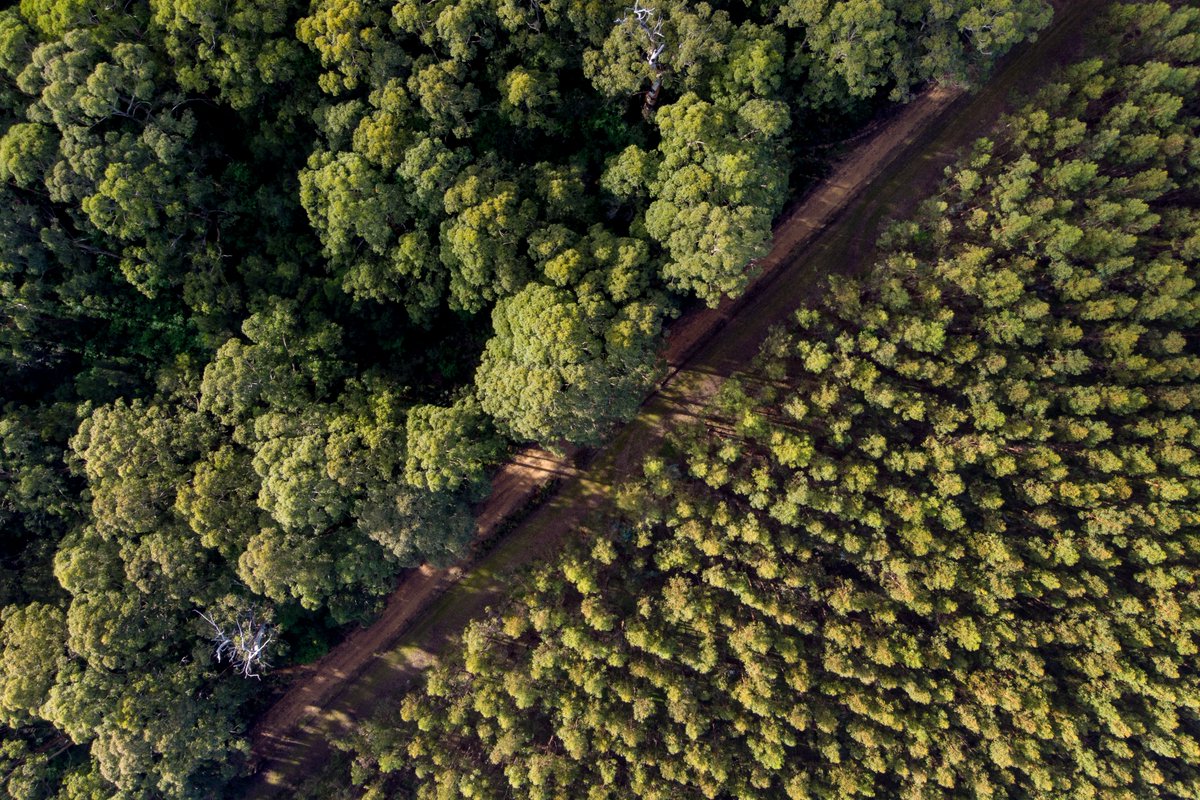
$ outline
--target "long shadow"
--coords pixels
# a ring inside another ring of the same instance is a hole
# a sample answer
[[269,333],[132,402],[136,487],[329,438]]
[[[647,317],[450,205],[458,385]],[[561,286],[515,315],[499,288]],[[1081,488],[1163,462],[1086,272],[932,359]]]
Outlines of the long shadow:
[[540,462],[528,460],[517,459],[513,459],[510,463],[525,467],[533,471],[562,478],[567,478],[577,476],[577,471],[571,468],[556,466],[547,466]]

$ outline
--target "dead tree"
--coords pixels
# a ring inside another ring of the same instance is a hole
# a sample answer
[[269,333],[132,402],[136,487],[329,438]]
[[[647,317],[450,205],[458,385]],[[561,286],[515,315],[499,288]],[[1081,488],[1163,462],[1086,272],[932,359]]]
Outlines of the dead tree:
[[259,620],[253,610],[240,612],[235,620],[233,629],[227,633],[224,627],[202,612],[196,611],[212,628],[214,632],[211,638],[215,645],[215,656],[218,663],[229,662],[239,674],[246,678],[261,679],[261,672],[265,672],[271,666],[266,658],[266,652],[274,637],[274,629],[269,623]]
[[[648,114],[656,103],[667,67],[662,63],[661,58],[666,48],[666,38],[662,31],[663,21],[656,13],[654,9],[641,6],[640,0],[636,0],[631,11],[637,25],[646,38],[646,60],[654,76],[650,90],[646,93],[643,111]],[[619,24],[623,24],[628,20],[628,16],[615,20]]]

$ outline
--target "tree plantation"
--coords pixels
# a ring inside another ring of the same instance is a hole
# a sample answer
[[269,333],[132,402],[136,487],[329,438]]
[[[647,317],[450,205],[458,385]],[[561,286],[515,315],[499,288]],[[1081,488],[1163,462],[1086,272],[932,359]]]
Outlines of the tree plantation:
[[531,574],[509,601],[467,627],[458,653],[348,742],[351,778],[372,798],[1079,798],[1120,800],[1200,798],[1200,539],[1200,396],[1195,331],[1200,312],[1200,160],[1200,9],[1141,3],[1112,5],[1092,35],[1091,56],[1062,71],[967,153],[913,217],[888,229],[874,270],[860,280],[842,280],[767,341],[753,366],[726,383],[705,419],[676,429],[666,446],[561,555]]

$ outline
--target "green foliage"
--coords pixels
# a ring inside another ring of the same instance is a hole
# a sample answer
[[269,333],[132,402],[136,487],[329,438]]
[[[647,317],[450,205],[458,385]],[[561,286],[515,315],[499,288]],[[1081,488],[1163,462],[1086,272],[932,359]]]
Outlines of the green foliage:
[[904,0],[790,0],[780,8],[780,18],[788,25],[805,29],[811,54],[804,59],[809,70],[808,98],[818,103],[836,103],[847,97],[869,96],[888,86],[893,97],[904,97],[922,75],[970,81],[981,62],[1006,50],[1049,22],[1050,9],[1041,3],[1018,0],[985,3],[965,0],[941,3],[915,3]]
[[[843,70],[843,53],[777,3],[659,4],[644,25],[624,2],[395,1],[23,0],[0,10],[0,498],[0,792],[15,797],[214,797],[245,767],[247,713],[265,698],[214,658],[210,624],[251,612],[275,628],[278,667],[342,624],[369,616],[404,566],[454,561],[475,534],[469,504],[487,491],[489,471],[513,438],[593,443],[636,410],[655,373],[661,323],[688,294],[711,302],[742,289],[786,196],[791,155],[821,133],[803,128],[804,113],[841,114],[838,74],[855,80],[850,112],[861,115],[891,89],[904,89],[1022,39],[1043,22],[1039,3],[938,6],[938,30],[967,31],[902,73],[860,51],[870,68]],[[926,46],[928,18],[906,12],[887,22],[885,47],[909,53]],[[1104,339],[1114,352],[1126,352],[1140,333],[1127,327]]]
[[293,39],[288,28],[292,6],[277,2],[240,2],[235,5],[206,0],[149,0],[155,23],[163,29],[166,50],[174,63],[175,78],[183,90],[202,93],[215,88],[219,97],[235,109],[247,109],[263,101],[263,95],[300,78],[299,62],[305,57],[299,42]]
[[3,653],[0,662],[0,707],[3,711],[6,723],[17,727],[40,714],[60,670],[64,669],[67,655],[63,647],[65,636],[65,618],[61,609],[42,603],[34,603],[24,607],[8,606],[3,613],[3,626],[0,636],[3,640]]
[[528,279],[528,262],[521,257],[518,246],[530,234],[537,210],[531,200],[521,200],[517,184],[499,179],[496,171],[485,168],[468,167],[444,195],[445,212],[451,216],[440,226],[441,258],[450,273],[450,304],[452,308],[473,312],[481,310],[488,301],[516,292]]
[[[681,426],[613,508],[500,607],[468,625],[459,654],[432,669],[422,684],[354,737],[352,778],[376,796],[448,797],[845,798],[1195,798],[1200,784],[1199,584],[1200,364],[1190,338],[1200,317],[1196,162],[1200,12],[1149,4],[1117,6],[1101,23],[1096,57],[1067,69],[967,155],[935,196],[884,238],[877,270],[862,280],[844,280],[768,340],[750,370],[726,382],[705,420]],[[543,307],[567,347],[581,334]]]
[[412,407],[407,418],[406,462],[405,477],[407,482],[420,489],[426,489],[432,492],[455,491],[464,486],[474,490],[485,486],[485,466],[496,461],[500,453],[501,445],[478,401],[468,396],[448,407],[427,405]]
[[770,138],[782,135],[788,126],[788,111],[785,104],[758,100],[729,112],[690,93],[656,116],[662,139],[659,149],[662,155],[657,178],[651,185],[652,202],[646,210],[646,230],[665,245],[671,258],[662,271],[670,286],[691,290],[715,307],[722,296],[739,294],[752,276],[749,265],[769,249],[772,216],[781,204],[786,187],[781,173],[772,167],[779,155]]
[[[620,309],[603,298],[594,309],[561,288],[532,284],[517,295],[499,302],[492,316],[496,334],[489,342],[476,377],[481,405],[503,429],[520,439],[598,443],[607,427],[615,421],[629,418],[639,405],[655,372],[655,340],[659,323],[654,307],[636,303]],[[604,337],[605,327],[614,335]]]

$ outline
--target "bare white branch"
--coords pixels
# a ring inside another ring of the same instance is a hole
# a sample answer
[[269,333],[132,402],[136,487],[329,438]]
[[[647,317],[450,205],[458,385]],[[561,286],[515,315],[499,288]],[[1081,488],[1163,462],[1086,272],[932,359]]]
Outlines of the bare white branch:
[[[663,19],[659,17],[654,9],[641,5],[641,0],[636,0],[631,11],[638,27],[646,39],[645,51],[646,61],[655,75],[650,89],[646,95],[645,106],[647,110],[654,106],[661,88],[666,68],[661,59],[666,49],[666,37],[663,31]],[[623,24],[630,18],[626,16],[616,20],[616,24]]]
[[252,609],[240,612],[234,622],[233,633],[226,633],[225,627],[203,612],[196,611],[213,629],[212,641],[215,645],[214,655],[217,663],[230,663],[239,674],[246,678],[261,678],[261,674],[271,667],[265,655],[274,637],[274,628],[268,623],[260,620]]

